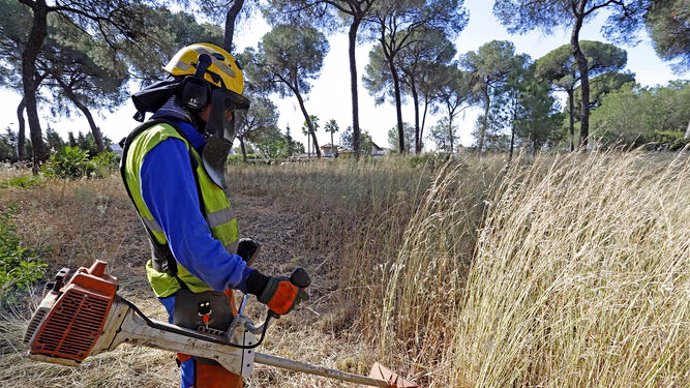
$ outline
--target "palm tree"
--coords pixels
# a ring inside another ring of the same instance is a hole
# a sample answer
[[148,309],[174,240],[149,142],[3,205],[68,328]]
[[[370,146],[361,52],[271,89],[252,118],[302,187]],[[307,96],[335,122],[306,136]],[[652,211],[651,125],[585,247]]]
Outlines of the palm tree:
[[336,147],[335,146],[333,137],[335,133],[339,131],[339,127],[335,119],[331,119],[326,123],[325,127],[325,131],[331,134],[331,149],[335,151],[336,151]]
[[[311,145],[310,138],[309,123],[305,120],[302,127],[302,131],[303,135],[307,136],[308,144],[307,150],[308,156],[309,159],[310,157]],[[314,134],[318,130],[319,126],[318,122],[319,120],[318,116],[313,115],[309,115],[310,121],[312,122]]]

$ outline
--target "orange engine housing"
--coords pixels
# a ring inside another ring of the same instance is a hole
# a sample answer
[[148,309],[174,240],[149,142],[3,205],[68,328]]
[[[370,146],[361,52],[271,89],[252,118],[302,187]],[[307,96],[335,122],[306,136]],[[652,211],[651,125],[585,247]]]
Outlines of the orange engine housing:
[[98,260],[89,268],[80,267],[69,279],[70,270],[64,269],[57,273],[54,284],[47,284],[50,288],[33,316],[23,340],[30,346],[29,355],[34,357],[62,359],[67,364],[77,364],[90,355],[91,351],[101,335],[117,291],[117,278],[104,273],[107,263]]

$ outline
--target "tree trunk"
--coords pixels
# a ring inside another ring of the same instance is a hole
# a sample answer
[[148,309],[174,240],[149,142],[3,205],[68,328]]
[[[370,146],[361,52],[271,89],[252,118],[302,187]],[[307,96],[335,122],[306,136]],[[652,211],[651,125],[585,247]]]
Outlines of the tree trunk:
[[87,119],[96,145],[96,149],[98,153],[104,152],[105,148],[103,138],[100,128],[96,124],[94,120],[92,115],[87,107],[77,100],[72,100],[75,104],[82,112]]
[[223,47],[227,52],[231,53],[233,41],[234,31],[236,20],[244,4],[244,0],[234,0],[228,11],[226,15]]
[[420,124],[419,99],[418,93],[414,84],[414,82],[410,82],[411,86],[411,90],[413,99],[415,118],[415,154],[420,154],[422,147],[421,135],[422,135]]
[[[321,158],[321,153],[319,148],[312,121],[306,110],[303,99],[301,95],[297,89],[293,89],[293,91],[298,100],[300,108],[305,118],[308,128],[310,136],[311,134],[312,142],[316,152],[317,158]],[[309,136],[308,141],[309,143]],[[309,156],[309,150],[308,153]]]
[[567,89],[568,96],[569,112],[569,122],[570,144],[570,152],[574,151],[574,108],[575,110],[574,103],[574,89]]
[[87,106],[80,101],[77,96],[73,93],[71,88],[58,77],[57,76],[53,78],[55,78],[69,99],[79,110],[83,113],[87,120],[93,136],[96,145],[96,149],[97,153],[102,153],[105,149],[103,138],[100,128],[96,124],[93,116]]
[[690,122],[689,120],[688,124],[684,137],[686,140],[690,139]]
[[584,16],[583,11],[586,4],[586,0],[581,0],[578,6],[579,10],[575,15],[576,19],[572,30],[570,42],[580,75],[581,89],[582,93],[580,111],[580,142],[579,147],[581,151],[586,151],[588,142],[589,131],[590,97],[590,88],[588,72],[588,65],[587,60],[579,44],[579,33],[583,24]]
[[24,161],[27,157],[26,152],[25,121],[24,116],[25,104],[25,100],[23,97],[17,109],[18,128],[16,149],[16,153],[18,161]]
[[[402,106],[401,99],[400,82],[398,73],[394,63],[394,54],[391,52],[388,59],[388,63],[391,74],[393,80],[394,90],[394,94],[396,109],[396,115],[398,132],[399,142],[399,150],[401,155],[406,153],[403,124],[402,117]],[[382,46],[384,43],[382,40]]]
[[450,153],[449,153],[452,157],[454,146],[454,138],[452,122],[453,120],[453,115],[450,115],[449,118],[449,129],[448,127],[449,132],[450,148]]
[[422,116],[422,121],[420,129],[420,139],[423,135],[423,131],[425,127],[426,118],[430,101],[425,96],[424,108]]
[[242,136],[238,136],[240,142],[240,146],[243,158],[243,162],[246,164],[248,160],[247,159],[246,147],[245,146],[244,137]]
[[488,91],[488,85],[484,90],[485,107],[484,111],[484,115],[482,125],[480,129],[478,147],[477,151],[480,155],[483,149],[485,135],[488,124],[488,116],[490,108],[490,97]]
[[46,160],[48,156],[48,152],[42,138],[42,133],[38,113],[36,92],[37,94],[38,83],[36,79],[36,59],[44,42],[47,32],[47,19],[48,7],[45,0],[36,0],[31,6],[33,13],[33,18],[31,30],[26,45],[22,54],[22,78],[24,97],[32,145],[33,161],[32,170],[34,174],[38,174],[38,170],[40,163]]
[[355,16],[349,30],[349,56],[351,80],[352,108],[353,122],[352,128],[353,132],[353,148],[355,159],[359,160],[360,152],[360,140],[361,134],[359,125],[358,110],[358,83],[355,52],[357,35],[358,29],[361,22],[361,17],[357,17]]

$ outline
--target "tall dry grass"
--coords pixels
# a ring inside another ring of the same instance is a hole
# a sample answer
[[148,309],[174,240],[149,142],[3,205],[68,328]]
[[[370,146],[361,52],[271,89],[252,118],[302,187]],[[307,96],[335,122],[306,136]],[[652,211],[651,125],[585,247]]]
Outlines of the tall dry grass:
[[[690,242],[686,235],[690,221],[690,169],[686,153],[676,159],[645,153],[597,153],[589,155],[547,156],[510,162],[500,157],[481,158],[464,157],[449,164],[411,167],[407,158],[357,163],[344,162],[301,165],[232,167],[227,177],[238,200],[242,228],[251,232],[268,231],[262,270],[290,271],[295,264],[305,265],[314,276],[311,299],[303,308],[278,322],[263,351],[361,373],[377,359],[428,387],[583,386],[690,386]],[[19,206],[20,212],[13,216],[27,242],[50,247],[52,263],[81,263],[99,255],[113,257],[124,282],[123,290],[148,312],[161,315],[140,272],[147,254],[144,237],[116,177],[96,182],[49,182],[37,188],[3,190],[0,206]],[[12,382],[35,381],[50,385],[95,386],[149,386],[173,384],[176,378],[169,354],[129,348],[91,360],[88,369],[73,370],[27,362],[18,343],[26,313],[0,321],[0,377]],[[260,367],[249,386],[348,386]]]
[[514,163],[491,196],[467,276],[461,272],[470,257],[457,240],[472,234],[468,220],[473,208],[481,205],[458,185],[463,176],[458,170],[449,173],[431,189],[418,216],[405,234],[405,242],[387,282],[388,298],[383,305],[381,350],[389,355],[389,363],[414,365],[430,387],[496,387],[519,386],[566,387],[677,387],[690,386],[690,239],[686,236],[690,223],[690,167],[687,153],[675,159],[637,152],[538,157],[533,163]]

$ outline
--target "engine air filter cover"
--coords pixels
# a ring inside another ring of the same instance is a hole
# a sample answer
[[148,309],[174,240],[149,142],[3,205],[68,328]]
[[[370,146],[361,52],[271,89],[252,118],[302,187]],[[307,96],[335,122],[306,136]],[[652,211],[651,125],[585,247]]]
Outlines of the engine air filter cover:
[[45,297],[29,325],[25,339],[29,341],[30,348],[29,355],[32,358],[45,360],[45,357],[63,359],[63,364],[74,365],[88,357],[101,334],[116,294],[117,286],[117,279],[105,273],[106,262],[97,261],[88,269],[81,267],[68,282],[60,287],[56,283],[57,292],[54,288]]

